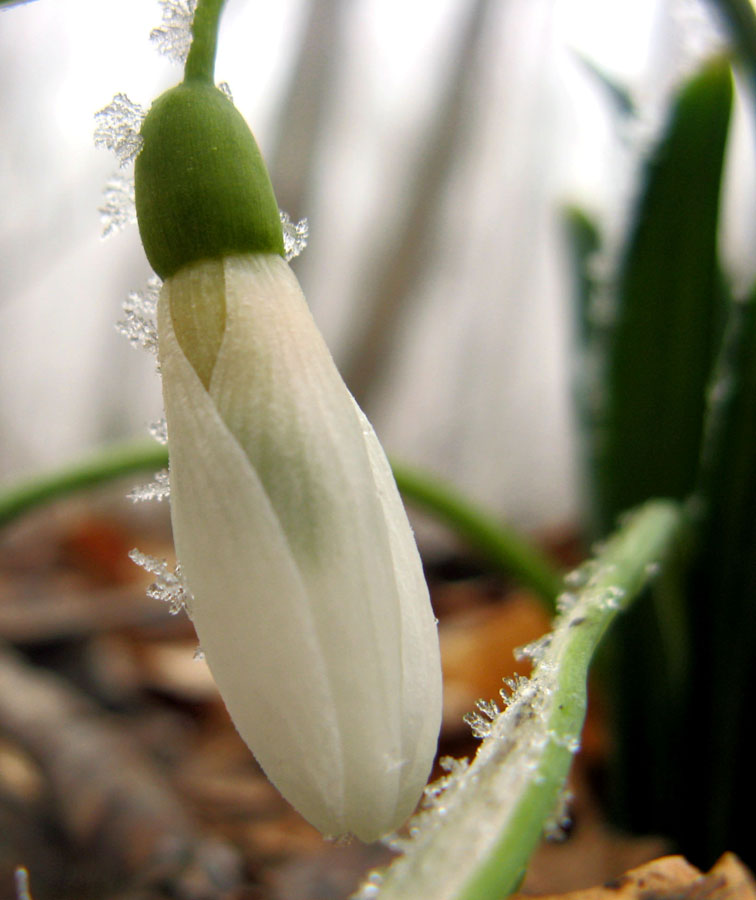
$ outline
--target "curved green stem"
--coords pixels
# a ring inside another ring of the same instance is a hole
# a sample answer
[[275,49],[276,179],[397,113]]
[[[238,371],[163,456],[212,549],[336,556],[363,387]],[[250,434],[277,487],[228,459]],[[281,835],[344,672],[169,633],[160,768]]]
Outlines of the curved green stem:
[[185,65],[184,75],[186,80],[193,79],[201,79],[213,85],[218,32],[221,14],[225,0],[200,0],[194,15],[192,27],[192,41]]
[[562,589],[562,576],[544,554],[514,530],[501,523],[496,517],[457,492],[451,485],[425,472],[392,462],[393,472],[401,493],[406,501],[417,506],[448,526],[473,549],[498,570],[514,576],[524,585],[536,592],[553,612],[556,599]]
[[432,806],[416,818],[405,851],[376,883],[376,876],[357,897],[379,900],[415,900],[432,896],[433,900],[501,900],[517,889],[530,857],[550,817],[554,815],[579,740],[586,709],[586,682],[589,665],[604,633],[619,611],[627,607],[654,575],[677,538],[684,518],[680,506],[670,501],[651,501],[626,517],[621,528],[606,543],[596,557],[571,575],[570,582],[583,582],[555,622],[553,631],[526,652],[536,663],[532,677],[517,684],[503,712],[497,714],[492,704],[483,704],[470,721],[477,733],[486,735],[471,765],[453,764],[444,790],[431,788]]
[[104,484],[117,478],[135,473],[165,468],[168,463],[168,450],[152,441],[140,440],[112,445],[69,465],[0,488],[0,527],[9,523],[30,510],[45,503],[86,488]]
[[[394,463],[393,470],[399,489],[406,501],[417,505],[448,527],[497,569],[513,575],[536,592],[552,607],[561,587],[561,577],[542,553],[513,531],[498,523],[492,515],[482,510],[439,479],[418,470]],[[0,527],[36,506],[84,488],[104,483],[132,473],[165,468],[168,464],[168,450],[150,441],[132,441],[107,447],[93,455],[67,466],[0,488]]]

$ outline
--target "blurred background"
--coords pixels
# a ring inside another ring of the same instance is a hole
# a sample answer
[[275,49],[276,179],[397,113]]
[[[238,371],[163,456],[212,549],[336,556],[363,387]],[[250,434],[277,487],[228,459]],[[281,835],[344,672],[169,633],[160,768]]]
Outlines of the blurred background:
[[[530,527],[573,521],[580,495],[572,412],[570,279],[564,247],[562,209],[576,201],[618,232],[639,156],[654,132],[670,90],[720,39],[708,5],[690,0],[283,0],[275,4],[229,0],[220,40],[216,80],[226,81],[264,151],[282,209],[310,220],[310,246],[294,264],[315,316],[348,383],[371,417],[390,454],[437,471],[520,526]],[[102,187],[118,166],[113,156],[92,143],[93,115],[121,91],[143,106],[179,78],[179,69],[157,53],[147,37],[161,18],[156,0],[33,0],[0,11],[0,481],[56,464],[112,439],[141,435],[160,414],[159,384],[151,357],[133,351],[113,327],[128,290],[142,288],[149,274],[134,227],[102,241],[99,215]],[[754,187],[743,174],[728,195],[728,258],[736,268],[749,238],[737,212]],[[631,123],[621,112],[624,101],[606,79],[626,89],[639,114]],[[733,146],[745,154],[749,144],[739,112]]]

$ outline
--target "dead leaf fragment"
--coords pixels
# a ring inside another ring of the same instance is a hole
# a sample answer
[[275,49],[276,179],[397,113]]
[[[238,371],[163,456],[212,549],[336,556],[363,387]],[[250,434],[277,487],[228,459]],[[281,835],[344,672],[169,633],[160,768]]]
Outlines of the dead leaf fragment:
[[751,874],[733,853],[725,853],[708,874],[703,874],[681,856],[663,857],[633,869],[599,886],[563,894],[542,896],[540,900],[615,900],[756,900],[756,885]]

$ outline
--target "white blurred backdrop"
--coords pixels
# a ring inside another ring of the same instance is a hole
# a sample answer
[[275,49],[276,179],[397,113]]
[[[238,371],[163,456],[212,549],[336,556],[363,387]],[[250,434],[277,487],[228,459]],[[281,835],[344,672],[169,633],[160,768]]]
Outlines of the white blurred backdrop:
[[[228,82],[268,161],[282,209],[311,221],[310,246],[295,264],[309,302],[343,372],[392,455],[437,471],[522,526],[554,524],[574,518],[578,496],[570,391],[570,298],[559,214],[566,201],[578,202],[615,228],[630,190],[638,149],[651,134],[671,85],[718,41],[705,4],[688,0],[307,0],[228,0],[219,46],[216,80]],[[152,358],[133,350],[113,328],[127,291],[142,287],[149,274],[134,226],[103,242],[98,214],[103,184],[118,166],[115,159],[92,143],[93,115],[120,91],[144,106],[179,78],[181,70],[157,54],[147,37],[161,17],[156,0],[36,0],[0,11],[0,481],[66,460],[109,440],[140,435],[160,414],[159,385]],[[628,131],[585,58],[629,88],[641,111],[641,125]],[[740,246],[754,237],[741,221]],[[735,222],[743,205],[730,204]]]

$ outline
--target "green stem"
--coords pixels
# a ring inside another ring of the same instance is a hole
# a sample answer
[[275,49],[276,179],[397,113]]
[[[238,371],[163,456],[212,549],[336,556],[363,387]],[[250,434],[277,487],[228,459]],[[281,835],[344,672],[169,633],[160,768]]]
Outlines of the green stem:
[[[587,672],[597,646],[614,617],[642,591],[675,542],[683,520],[680,506],[669,501],[650,501],[626,518],[620,530],[608,540],[595,559],[581,567],[569,580],[584,583],[575,590],[574,601],[562,611],[551,634],[528,653],[537,663],[531,678],[519,684],[507,703],[507,709],[489,721],[478,715],[474,728],[488,732],[470,766],[453,768],[448,784],[427,812],[420,814],[404,854],[389,867],[377,892],[368,886],[361,896],[385,900],[414,900],[423,896],[440,900],[501,900],[517,889],[529,859],[559,801],[585,718]],[[481,709],[488,716],[491,707]]]
[[[393,470],[400,491],[406,500],[417,505],[446,525],[497,569],[515,575],[523,583],[535,591],[552,607],[561,587],[561,578],[542,553],[513,531],[499,524],[491,515],[477,507],[447,484],[418,470],[394,463]],[[109,446],[89,457],[51,472],[31,477],[19,483],[0,487],[0,528],[34,507],[84,488],[101,484],[132,473],[165,468],[168,464],[168,450],[150,441],[134,441]]]
[[199,0],[194,16],[192,27],[192,41],[185,65],[184,75],[186,80],[197,79],[213,84],[218,32],[221,13],[225,0]]
[[446,524],[473,549],[498,570],[512,575],[539,595],[553,612],[556,598],[562,589],[562,577],[545,555],[514,530],[504,525],[495,517],[460,494],[450,485],[428,473],[393,462],[392,467],[397,484],[405,500],[428,512],[436,519]]
[[33,508],[85,488],[96,486],[133,473],[165,468],[168,463],[167,449],[151,441],[141,440],[111,445],[84,459],[47,473],[35,476],[0,488],[0,528]]

